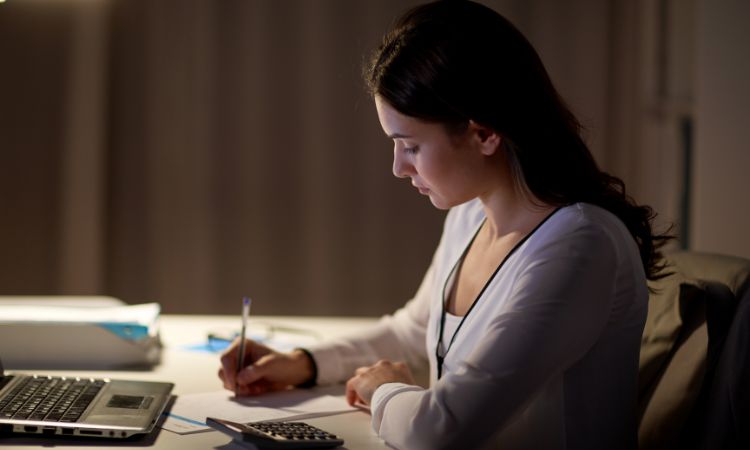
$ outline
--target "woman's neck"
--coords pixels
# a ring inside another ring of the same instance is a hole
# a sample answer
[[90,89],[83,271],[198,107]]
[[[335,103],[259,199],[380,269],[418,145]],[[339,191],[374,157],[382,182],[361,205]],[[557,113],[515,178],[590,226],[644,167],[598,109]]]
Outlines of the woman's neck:
[[510,234],[518,233],[524,235],[528,233],[542,221],[555,207],[545,204],[534,197],[519,194],[514,187],[497,189],[480,197],[487,219],[485,226],[490,240],[502,239]]
[[487,220],[485,224],[485,235],[491,243],[506,238],[514,234],[524,236],[532,230],[553,211],[554,207],[543,202],[526,189],[522,192],[516,184],[511,165],[504,150],[500,149],[486,160],[486,170],[481,177],[485,183],[478,197],[482,203]]

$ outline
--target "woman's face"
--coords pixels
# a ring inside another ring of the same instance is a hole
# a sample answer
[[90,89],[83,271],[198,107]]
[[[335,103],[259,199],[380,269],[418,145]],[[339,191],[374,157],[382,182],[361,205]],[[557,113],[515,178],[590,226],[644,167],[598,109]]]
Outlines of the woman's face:
[[394,141],[394,150],[393,173],[398,178],[410,178],[412,184],[420,193],[429,197],[434,206],[440,209],[448,209],[482,195],[487,184],[482,182],[483,176],[487,171],[487,155],[483,153],[482,148],[471,136],[472,130],[468,129],[464,136],[456,136],[449,134],[443,125],[424,121],[401,114],[380,97],[376,96],[375,101],[380,123],[386,135]]

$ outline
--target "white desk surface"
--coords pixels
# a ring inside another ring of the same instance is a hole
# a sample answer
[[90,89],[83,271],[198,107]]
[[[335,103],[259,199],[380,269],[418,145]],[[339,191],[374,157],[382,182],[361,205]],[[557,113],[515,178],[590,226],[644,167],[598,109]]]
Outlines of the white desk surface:
[[[223,388],[217,375],[219,366],[218,355],[185,350],[185,345],[205,343],[209,332],[239,329],[239,316],[211,316],[165,315],[161,319],[160,327],[164,348],[161,364],[150,371],[34,371],[39,373],[74,376],[90,376],[167,381],[175,383],[173,394],[178,395],[182,394],[215,391]],[[233,443],[230,438],[216,431],[182,435],[158,428],[149,435],[141,438],[118,441],[78,439],[34,436],[0,437],[0,449],[45,448],[56,447],[68,450],[99,448],[117,448],[128,447],[181,450],[202,449],[236,450],[246,448]],[[389,448],[374,433],[370,426],[370,416],[362,411],[311,419],[305,421],[342,437],[345,441],[344,449],[378,449]],[[326,338],[333,338],[354,332],[366,325],[374,323],[376,319],[253,316],[250,321],[250,327],[261,322],[313,331]],[[324,390],[328,393],[333,389],[338,394],[343,394],[343,385]]]

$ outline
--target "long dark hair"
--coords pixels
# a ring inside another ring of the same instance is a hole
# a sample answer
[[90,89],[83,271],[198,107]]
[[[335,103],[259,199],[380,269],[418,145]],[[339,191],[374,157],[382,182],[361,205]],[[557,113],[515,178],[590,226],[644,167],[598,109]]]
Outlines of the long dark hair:
[[545,204],[561,206],[579,202],[591,203],[612,212],[625,224],[637,243],[647,277],[652,280],[663,277],[663,264],[659,249],[671,236],[653,234],[651,224],[655,214],[650,207],[636,204],[626,192],[623,181],[600,170],[580,134],[581,126],[555,89],[538,55],[526,38],[505,18],[485,6],[466,0],[443,0],[412,8],[399,19],[365,67],[365,79],[371,94],[379,96],[402,114],[445,125],[449,131],[461,131],[472,120],[499,133],[513,173],[516,187],[524,194],[530,193]]

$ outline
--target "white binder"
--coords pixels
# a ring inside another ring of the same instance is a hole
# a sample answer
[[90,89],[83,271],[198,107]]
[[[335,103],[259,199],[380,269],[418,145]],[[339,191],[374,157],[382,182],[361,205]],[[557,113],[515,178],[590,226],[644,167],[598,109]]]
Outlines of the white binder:
[[128,369],[147,369],[160,361],[161,345],[158,330],[159,305],[155,303],[136,305],[126,305],[113,297],[50,297],[0,296],[0,352],[6,369],[97,370]]

